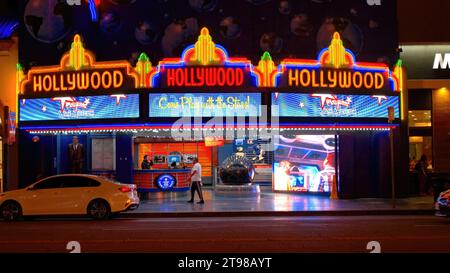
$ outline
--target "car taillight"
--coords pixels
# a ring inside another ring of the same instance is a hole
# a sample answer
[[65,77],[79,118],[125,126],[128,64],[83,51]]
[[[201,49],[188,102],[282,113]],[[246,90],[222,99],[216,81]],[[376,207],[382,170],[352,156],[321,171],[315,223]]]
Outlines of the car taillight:
[[132,191],[132,188],[128,187],[127,187],[123,186],[125,187],[120,187],[119,190],[124,193]]

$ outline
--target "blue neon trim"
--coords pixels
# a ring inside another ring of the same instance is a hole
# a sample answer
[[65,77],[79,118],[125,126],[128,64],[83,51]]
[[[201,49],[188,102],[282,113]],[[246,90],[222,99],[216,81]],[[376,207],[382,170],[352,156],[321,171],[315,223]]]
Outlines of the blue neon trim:
[[320,60],[325,53],[326,52],[330,49],[327,47],[324,48],[320,51],[318,56],[317,61],[320,62]]
[[356,57],[354,53],[348,49],[346,49],[346,52],[350,54],[352,58],[353,63],[356,63]]
[[216,47],[224,51],[225,55],[225,60],[228,60],[229,58],[228,52],[223,46],[216,44],[215,43],[215,47]]
[[97,12],[95,2],[94,4],[94,0],[89,0],[89,8],[91,16],[91,20],[94,22],[97,22],[98,20]]
[[6,39],[10,38],[13,33],[19,25],[19,22],[15,19],[11,19],[3,17],[4,18],[0,17],[0,39]]
[[183,50],[183,51],[181,55],[181,60],[184,60],[185,58],[185,56],[188,50],[194,48],[195,45],[193,44],[188,46]]

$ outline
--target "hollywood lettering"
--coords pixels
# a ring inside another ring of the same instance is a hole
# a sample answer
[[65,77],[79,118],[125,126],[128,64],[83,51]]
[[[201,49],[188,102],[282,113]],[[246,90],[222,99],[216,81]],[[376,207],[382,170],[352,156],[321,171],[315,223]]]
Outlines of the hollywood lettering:
[[119,70],[95,70],[89,71],[71,71],[49,74],[37,74],[33,75],[31,80],[33,92],[55,92],[62,91],[85,90],[110,89],[110,88],[117,89],[123,87],[125,77],[123,71]]
[[216,67],[185,67],[183,68],[170,68],[166,69],[166,85],[169,87],[190,87],[213,86],[242,86],[244,83],[244,68]]
[[355,89],[378,90],[385,88],[387,81],[386,76],[381,72],[348,70],[322,69],[313,70],[307,69],[287,69],[287,82],[288,86],[298,87],[321,88],[346,89]]

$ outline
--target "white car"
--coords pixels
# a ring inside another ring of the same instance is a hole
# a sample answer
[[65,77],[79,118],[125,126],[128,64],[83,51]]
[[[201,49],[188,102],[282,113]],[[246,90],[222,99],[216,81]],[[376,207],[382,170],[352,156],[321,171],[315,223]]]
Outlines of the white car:
[[138,208],[140,201],[134,184],[123,184],[112,181],[100,176],[77,174],[69,174],[52,176],[41,180],[23,189],[0,193],[0,216],[7,220],[15,220],[19,219],[23,216],[29,216],[44,215],[48,216],[55,215],[87,215],[95,219],[106,219],[111,216],[127,210],[132,210]]

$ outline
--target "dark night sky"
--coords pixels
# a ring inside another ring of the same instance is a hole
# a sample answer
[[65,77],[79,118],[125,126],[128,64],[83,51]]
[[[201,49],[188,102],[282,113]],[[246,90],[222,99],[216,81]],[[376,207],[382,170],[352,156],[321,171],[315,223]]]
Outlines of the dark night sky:
[[[334,28],[341,28],[344,38],[344,45],[356,52],[358,61],[381,61],[393,64],[397,58],[398,39],[395,1],[384,1],[382,6],[370,6],[364,1],[356,0],[162,0],[101,0],[100,23],[91,23],[87,6],[62,8],[65,25],[54,15],[49,16],[49,11],[55,12],[56,3],[63,7],[64,0],[23,0],[20,8],[22,24],[19,32],[20,38],[20,61],[26,68],[30,66],[56,64],[63,53],[68,50],[74,33],[80,33],[84,39],[87,48],[95,52],[98,60],[125,59],[134,62],[140,52],[146,52],[154,64],[164,57],[179,56],[184,47],[195,42],[201,27],[208,26],[214,41],[224,46],[231,56],[246,56],[256,64],[264,50],[268,50],[276,61],[287,57],[316,58],[319,49],[328,45]],[[135,29],[144,23],[153,38],[147,41],[136,35]],[[334,22],[326,24],[327,18],[334,18]],[[132,2],[124,4],[114,4],[114,2]],[[33,32],[32,23],[37,25]],[[343,17],[343,24],[338,21]]]
[[399,39],[401,43],[424,43],[428,42],[445,43],[450,43],[450,0],[431,0],[427,1],[421,0],[398,0]]

